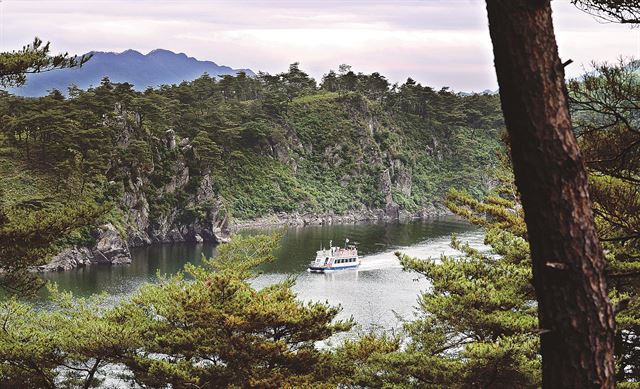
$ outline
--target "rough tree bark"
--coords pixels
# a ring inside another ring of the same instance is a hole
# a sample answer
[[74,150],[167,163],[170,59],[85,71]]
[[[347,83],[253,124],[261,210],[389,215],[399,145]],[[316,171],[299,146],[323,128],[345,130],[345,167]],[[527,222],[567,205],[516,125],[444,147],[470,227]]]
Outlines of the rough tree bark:
[[533,263],[533,278],[538,301],[543,377],[543,388],[611,388],[615,387],[613,354],[614,334],[613,310],[608,299],[604,272],[605,262],[596,233],[587,186],[587,175],[571,125],[563,67],[558,54],[552,22],[550,0],[486,0],[502,106],[510,141],[516,183],[521,195]]

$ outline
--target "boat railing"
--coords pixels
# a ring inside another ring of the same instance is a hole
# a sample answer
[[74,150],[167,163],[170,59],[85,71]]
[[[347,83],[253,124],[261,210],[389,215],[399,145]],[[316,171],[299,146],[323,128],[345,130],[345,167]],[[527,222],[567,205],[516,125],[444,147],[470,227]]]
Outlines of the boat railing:
[[335,255],[337,257],[351,257],[357,255],[357,251],[353,249],[347,249],[349,250],[341,249],[337,251]]
[[341,249],[331,250],[320,250],[316,252],[317,256],[337,256],[350,255],[354,255],[357,253],[357,249],[345,249],[339,248]]

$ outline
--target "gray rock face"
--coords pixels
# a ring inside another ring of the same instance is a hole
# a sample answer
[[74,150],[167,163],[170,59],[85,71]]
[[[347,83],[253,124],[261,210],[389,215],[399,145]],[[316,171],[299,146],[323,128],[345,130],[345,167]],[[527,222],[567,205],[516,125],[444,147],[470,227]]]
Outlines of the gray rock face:
[[41,272],[70,270],[74,268],[87,266],[94,264],[127,264],[131,262],[131,257],[127,243],[120,235],[112,224],[107,224],[100,227],[96,243],[91,247],[71,247],[64,250],[53,258],[51,262],[45,265],[37,267],[37,270]]
[[168,194],[175,193],[177,189],[182,188],[188,183],[189,179],[189,170],[186,164],[186,162],[183,158],[179,158],[175,163],[174,167],[175,175],[171,178],[170,182],[165,185],[163,189],[163,192]]
[[143,189],[144,183],[139,176],[136,180],[129,180],[129,185],[125,189],[122,200],[124,207],[129,210],[126,214],[127,220],[127,239],[129,244],[134,247],[147,245],[151,243],[152,241],[145,229],[150,224],[149,213],[149,204],[143,193]]
[[165,132],[168,150],[172,150],[176,148],[176,137],[174,129],[170,129]]
[[91,263],[90,259],[93,258],[92,252],[89,248],[81,247],[72,247],[64,250],[53,258],[51,262],[45,265],[40,266],[36,269],[41,272],[62,271],[70,270],[79,267],[83,267]]
[[131,263],[131,256],[127,242],[120,235],[112,224],[109,223],[101,227],[101,231],[100,236],[92,251],[94,260],[99,263],[120,264]]
[[[111,224],[104,225],[96,232],[97,238],[96,243],[91,247],[70,247],[55,256],[49,264],[38,267],[38,271],[61,271],[94,264],[122,264],[132,262],[129,248],[148,245],[153,243],[194,242],[226,242],[229,238],[228,221],[219,198],[213,187],[211,176],[207,174],[200,178],[196,190],[186,188],[193,182],[187,163],[187,153],[193,152],[188,138],[179,138],[171,128],[164,133],[164,139],[155,139],[154,146],[156,166],[144,169],[134,166],[128,171],[122,171],[124,185],[120,210],[123,215],[123,223],[126,230],[123,237]],[[159,169],[160,163],[163,169],[170,169],[169,179],[157,189],[156,196],[161,199],[166,196],[175,198],[176,194],[190,193],[182,203],[174,205],[152,215],[147,192],[154,169]],[[122,128],[118,141],[119,146],[127,148],[131,140],[133,132],[126,119],[127,115],[121,108],[116,109],[120,114],[104,123]]]
[[182,148],[183,148],[189,145],[189,138],[183,138],[178,144],[179,147]]
[[393,170],[393,180],[397,189],[406,196],[410,196],[412,188],[412,176],[409,170],[405,166],[401,160],[395,159],[392,162],[391,166]]
[[[202,177],[198,188],[195,194],[189,196],[184,207],[188,209],[203,209],[196,218],[188,222],[180,219],[182,209],[173,209],[159,217],[154,221],[131,225],[131,232],[128,233],[130,246],[134,247],[150,243],[199,242],[215,242],[219,243],[228,241],[229,235],[226,217],[222,211],[222,203],[213,189],[211,177],[207,174]],[[186,186],[189,182],[188,167],[178,162],[176,166],[180,167],[178,173],[163,189],[164,193],[171,193]],[[139,220],[134,214],[132,221]]]
[[388,204],[393,202],[391,191],[392,184],[389,169],[383,171],[378,179],[378,188],[381,193],[385,196],[385,202]]
[[[125,224],[127,231],[127,240],[130,247],[136,247],[148,245],[154,243],[167,243],[191,241],[225,242],[229,237],[226,224],[226,217],[222,211],[221,202],[214,190],[211,176],[207,174],[200,178],[199,184],[195,194],[190,194],[181,206],[175,206],[152,218],[150,214],[150,205],[145,193],[145,189],[150,176],[138,171],[128,173],[127,183],[123,197]],[[171,175],[169,180],[158,189],[158,197],[173,196],[177,193],[187,193],[186,188],[192,179],[187,162],[186,154],[192,151],[189,138],[179,138],[172,129],[165,131],[165,140],[161,143],[164,150],[170,152],[171,160],[170,167]],[[187,209],[205,209],[201,212],[194,212],[195,217],[182,217]],[[160,161],[167,156],[160,149],[156,151],[155,160]]]

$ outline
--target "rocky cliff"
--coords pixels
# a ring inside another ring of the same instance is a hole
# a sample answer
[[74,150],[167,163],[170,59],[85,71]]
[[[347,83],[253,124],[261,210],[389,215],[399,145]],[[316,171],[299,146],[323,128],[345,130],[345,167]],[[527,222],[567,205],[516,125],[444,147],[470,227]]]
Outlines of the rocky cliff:
[[348,219],[395,219],[403,217],[434,215],[443,211],[439,205],[448,188],[452,186],[480,189],[482,177],[488,176],[496,148],[495,132],[476,130],[472,131],[461,126],[450,127],[414,116],[382,109],[380,105],[358,95],[321,94],[316,96],[295,99],[288,105],[286,115],[268,123],[269,135],[264,143],[255,145],[251,153],[243,153],[241,163],[227,168],[219,186],[233,213],[235,222],[245,225],[255,219],[277,221],[284,223],[309,223]]
[[[130,248],[143,246],[155,243],[196,242],[226,242],[229,238],[228,216],[222,209],[221,199],[214,191],[210,173],[192,178],[187,162],[193,150],[188,138],[178,138],[172,129],[165,131],[164,139],[153,139],[153,163],[146,168],[139,166],[125,166],[116,160],[112,161],[111,174],[121,178],[121,186],[117,200],[117,211],[120,216],[118,228],[111,223],[102,225],[94,231],[94,243],[90,245],[76,245],[66,248],[53,258],[51,262],[38,268],[39,271],[62,271],[94,264],[127,264],[131,262]],[[127,118],[130,114],[119,107],[119,115],[103,124],[120,127],[118,146],[125,149],[130,146],[135,131]],[[184,194],[188,185],[197,187],[171,206],[151,214],[149,198],[149,187],[154,187],[154,196],[164,198],[173,196],[179,192]],[[152,182],[157,169],[166,169],[162,173],[168,179],[157,187]],[[110,186],[119,184],[111,180]]]
[[[121,201],[128,245],[134,247],[148,245],[153,243],[192,242],[225,242],[228,238],[228,217],[222,210],[222,202],[214,190],[210,173],[204,174],[196,179],[196,189],[173,207],[167,209],[151,218],[149,201],[145,190],[154,172],[154,167],[145,174],[126,174],[125,190]],[[155,191],[155,196],[166,198],[181,192],[186,193],[185,189],[192,181],[187,159],[192,149],[188,138],[178,139],[174,131],[170,129],[165,132],[165,139],[157,146],[154,166],[161,165],[166,155],[174,157],[168,162],[170,173],[169,179]],[[185,211],[196,209],[205,204],[209,205],[202,212],[190,218],[185,217]]]

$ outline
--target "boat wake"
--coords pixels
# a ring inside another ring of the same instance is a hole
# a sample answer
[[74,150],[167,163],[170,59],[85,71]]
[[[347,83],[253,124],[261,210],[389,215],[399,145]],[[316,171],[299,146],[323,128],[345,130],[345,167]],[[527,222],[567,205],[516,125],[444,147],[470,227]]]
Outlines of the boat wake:
[[[395,254],[397,252],[413,257],[421,259],[425,259],[432,258],[437,259],[443,255],[454,256],[461,254],[450,246],[451,241],[450,237],[439,237],[441,238],[429,239],[415,245],[404,247],[397,247],[384,252],[364,256],[357,271],[370,271],[388,268],[403,268]],[[490,248],[484,244],[484,233],[479,229],[478,231],[472,231],[458,235],[458,239],[462,242],[467,243],[471,246],[482,251],[486,251]]]

